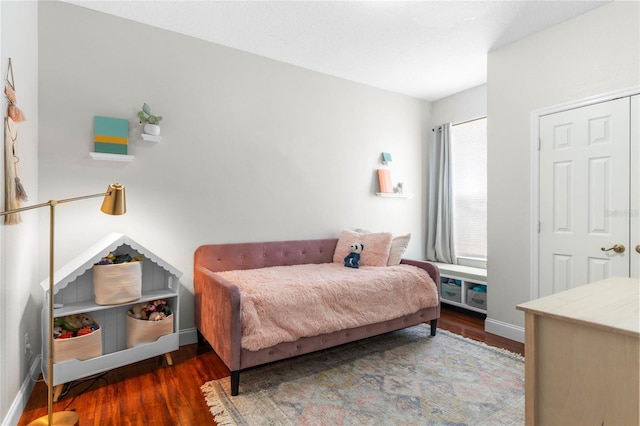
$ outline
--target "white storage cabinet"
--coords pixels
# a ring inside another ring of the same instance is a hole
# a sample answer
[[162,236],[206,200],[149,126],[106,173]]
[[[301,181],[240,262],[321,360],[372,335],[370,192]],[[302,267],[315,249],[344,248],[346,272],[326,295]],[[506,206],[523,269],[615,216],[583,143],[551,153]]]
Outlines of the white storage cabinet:
[[[56,386],[145,359],[171,353],[179,348],[179,279],[182,273],[130,238],[122,234],[111,234],[86,250],[73,260],[54,273],[54,318],[79,313],[87,313],[99,324],[102,336],[102,356],[82,361],[72,359],[54,364],[53,386]],[[93,265],[110,252],[117,254],[129,254],[133,257],[141,255],[145,258],[142,262],[142,295],[140,299],[123,304],[113,305],[99,305],[94,302],[93,277]],[[154,342],[141,344],[127,350],[127,311],[136,303],[151,301],[158,299],[165,299],[172,310],[174,324],[173,333],[162,336]],[[40,283],[44,292],[42,318],[42,342],[43,376],[47,378],[49,301],[49,277]]]
[[488,301],[487,292],[477,292],[472,289],[477,286],[483,286],[487,290],[486,270],[478,268],[440,263],[434,263],[439,268],[441,277],[440,288],[440,298],[441,302],[486,314]]

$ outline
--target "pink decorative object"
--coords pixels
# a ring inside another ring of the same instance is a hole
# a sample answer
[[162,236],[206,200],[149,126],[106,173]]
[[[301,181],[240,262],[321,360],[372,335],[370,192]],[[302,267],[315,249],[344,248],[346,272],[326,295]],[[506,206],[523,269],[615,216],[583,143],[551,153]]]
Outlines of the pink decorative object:
[[356,243],[361,243],[365,248],[361,254],[359,264],[361,266],[386,266],[388,261],[392,240],[392,233],[360,233],[349,230],[343,230],[339,238],[333,258],[333,263],[343,263],[345,257],[349,254],[351,244]]

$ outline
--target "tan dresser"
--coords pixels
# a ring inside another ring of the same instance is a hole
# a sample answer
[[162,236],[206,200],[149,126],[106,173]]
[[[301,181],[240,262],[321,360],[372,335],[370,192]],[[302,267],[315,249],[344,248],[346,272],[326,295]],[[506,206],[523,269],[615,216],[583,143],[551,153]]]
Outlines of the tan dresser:
[[539,426],[548,425],[605,425],[638,426],[640,422],[640,279],[613,277],[518,305],[517,309],[525,312],[525,414],[526,424]]

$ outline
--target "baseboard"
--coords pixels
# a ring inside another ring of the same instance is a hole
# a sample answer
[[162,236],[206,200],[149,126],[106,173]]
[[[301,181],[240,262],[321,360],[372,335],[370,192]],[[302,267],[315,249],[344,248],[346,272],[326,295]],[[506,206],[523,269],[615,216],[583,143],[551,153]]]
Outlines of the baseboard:
[[27,404],[41,370],[41,356],[37,355],[34,359],[29,371],[28,375],[23,382],[6,416],[2,422],[2,426],[9,426],[18,424],[18,423]]
[[179,345],[181,346],[190,344],[197,343],[197,330],[194,326],[194,328],[180,330],[179,333]]
[[494,334],[519,342],[524,343],[524,328],[507,323],[488,318],[486,318],[485,323],[485,331],[489,333]]

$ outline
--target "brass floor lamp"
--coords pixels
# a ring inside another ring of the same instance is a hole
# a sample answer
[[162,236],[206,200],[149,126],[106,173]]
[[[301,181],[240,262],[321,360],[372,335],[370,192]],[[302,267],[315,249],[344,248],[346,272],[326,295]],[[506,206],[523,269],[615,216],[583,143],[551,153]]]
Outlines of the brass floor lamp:
[[45,203],[0,212],[0,217],[10,214],[48,206],[50,211],[49,268],[49,293],[48,302],[49,306],[48,352],[47,362],[48,414],[33,421],[28,425],[74,425],[78,423],[79,415],[73,411],[53,412],[53,354],[54,346],[53,337],[54,307],[54,245],[55,213],[55,205],[104,196],[104,200],[101,207],[102,212],[112,215],[123,215],[126,211],[125,188],[121,185],[117,183],[110,185],[106,192],[61,200],[51,200]]

